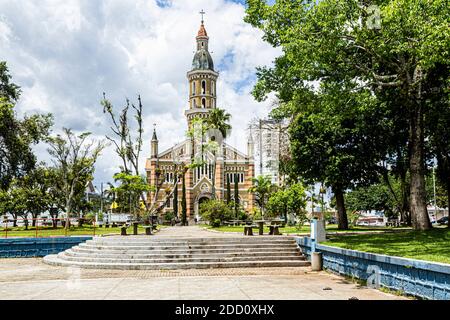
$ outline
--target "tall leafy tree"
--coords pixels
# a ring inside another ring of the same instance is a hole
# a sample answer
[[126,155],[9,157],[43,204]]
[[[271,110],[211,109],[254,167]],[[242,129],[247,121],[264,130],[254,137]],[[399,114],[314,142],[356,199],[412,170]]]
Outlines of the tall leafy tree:
[[261,213],[263,220],[265,216],[265,211],[267,202],[271,194],[275,191],[275,187],[272,183],[270,176],[264,176],[262,175],[252,179],[253,186],[249,188],[248,192],[255,193],[255,200],[261,210]]
[[92,175],[95,169],[95,164],[105,146],[104,141],[99,141],[89,140],[90,133],[88,132],[76,135],[71,129],[63,128],[63,134],[59,134],[53,137],[49,138],[49,146],[48,151],[56,168],[59,170],[62,180],[62,189],[65,200],[66,222],[66,228],[70,227],[70,216],[74,207],[74,197],[76,194],[76,188],[79,187],[81,178],[86,175]]
[[279,188],[275,192],[270,195],[267,205],[267,210],[269,214],[275,215],[279,215],[284,217],[286,224],[288,220],[288,214],[292,214],[295,217],[302,222],[306,219],[306,205],[307,203],[306,190],[302,183],[295,183],[288,186]]
[[[229,123],[231,115],[223,109],[218,108],[214,108],[208,113],[208,117],[206,119],[206,125],[208,129],[214,129],[218,131],[222,137],[221,138],[225,139],[231,129],[231,125]],[[213,153],[212,174],[212,195],[214,199],[216,196],[216,192],[215,183],[216,175],[217,149],[221,147],[219,145],[215,148],[211,148],[211,152]],[[218,143],[222,141],[217,141],[216,133],[212,132],[210,137],[213,143],[215,142]]]
[[[448,26],[449,6],[446,0],[429,1],[425,0],[384,0],[365,2],[354,0],[294,1],[276,1],[274,5],[268,5],[262,0],[249,0],[246,21],[265,31],[265,39],[273,45],[283,47],[283,55],[276,60],[275,68],[270,69],[266,68],[260,69],[259,82],[255,89],[256,96],[262,96],[270,91],[276,91],[282,101],[295,106],[291,102],[305,86],[305,81],[336,82],[336,76],[369,90],[390,110],[398,108],[402,111],[408,130],[408,166],[410,177],[410,210],[414,229],[426,230],[431,227],[426,209],[425,176],[424,118],[428,112],[426,101],[439,94],[434,90],[430,80],[436,70],[449,63],[450,32]],[[393,92],[397,98],[393,104],[389,102],[386,95]],[[390,148],[386,144],[386,152]]]
[[11,77],[5,62],[0,62],[0,189],[7,190],[13,179],[22,177],[29,172],[35,167],[37,160],[33,152],[32,147],[42,141],[48,136],[52,122],[52,116],[49,114],[25,116],[23,119],[19,119],[15,111],[15,104],[20,96],[20,90],[18,86],[11,82]]

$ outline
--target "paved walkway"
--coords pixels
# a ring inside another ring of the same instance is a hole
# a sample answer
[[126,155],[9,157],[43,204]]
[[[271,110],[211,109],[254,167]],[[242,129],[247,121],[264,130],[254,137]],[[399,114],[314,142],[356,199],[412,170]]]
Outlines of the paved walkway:
[[[294,300],[309,299],[348,299],[354,297],[361,299],[404,299],[404,298],[384,293],[380,291],[359,286],[340,277],[324,272],[311,272],[309,267],[297,268],[239,268],[183,270],[140,270],[136,271],[118,270],[99,270],[57,267],[44,264],[40,258],[30,258],[26,259],[0,259],[0,299],[48,299],[52,300],[71,299],[220,299],[228,300],[233,299],[251,300],[258,299],[290,299]],[[163,228],[155,237],[207,237],[230,236],[207,231],[198,227],[182,227]]]

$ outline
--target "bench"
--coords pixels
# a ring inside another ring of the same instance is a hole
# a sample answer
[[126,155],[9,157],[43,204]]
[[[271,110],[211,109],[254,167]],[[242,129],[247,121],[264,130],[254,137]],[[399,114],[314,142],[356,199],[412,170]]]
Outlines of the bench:
[[147,235],[152,235],[152,226],[144,226],[146,236]]
[[244,235],[253,236],[253,228],[257,228],[259,226],[253,225],[245,225],[244,228]]
[[279,224],[274,224],[269,226],[269,235],[280,235],[279,228],[280,227],[282,226]]

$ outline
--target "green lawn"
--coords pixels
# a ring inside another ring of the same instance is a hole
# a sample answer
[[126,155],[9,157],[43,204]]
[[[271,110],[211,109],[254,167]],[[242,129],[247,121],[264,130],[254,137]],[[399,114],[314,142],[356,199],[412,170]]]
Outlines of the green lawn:
[[[360,226],[352,227],[348,230],[338,230],[337,225],[326,225],[326,232],[337,232],[341,233],[352,232],[377,231],[395,230],[406,229],[410,228],[403,228],[381,227],[362,227]],[[294,226],[288,226],[279,229],[281,233],[286,234],[310,234],[310,225],[305,225],[299,229]],[[214,228],[208,225],[202,225],[202,226],[212,230],[223,232],[229,232],[244,233],[244,226],[223,226],[216,228]],[[266,226],[264,228],[264,233],[268,233],[270,228]]]
[[450,230],[447,228],[435,228],[427,232],[413,231],[408,231],[397,233],[371,234],[336,236],[330,237],[330,241],[322,244],[355,250],[373,253],[431,261],[446,263],[450,263]]
[[[37,233],[37,237],[43,237],[68,236],[94,236],[94,230],[93,226],[86,225],[82,227],[72,227],[67,231],[61,227],[54,229],[50,227],[38,227]],[[36,237],[36,231],[35,227],[30,227],[26,231],[24,227],[19,227],[13,228],[9,227],[6,235],[5,228],[0,228],[0,238],[11,237],[29,237],[33,238]],[[119,235],[121,231],[120,227],[112,228],[99,228],[98,225],[95,229],[95,235],[111,234],[115,234]],[[138,226],[138,232],[141,234],[145,234],[145,230],[142,226]],[[133,234],[133,227],[129,227],[127,230],[127,234]],[[158,226],[159,229],[163,226]]]

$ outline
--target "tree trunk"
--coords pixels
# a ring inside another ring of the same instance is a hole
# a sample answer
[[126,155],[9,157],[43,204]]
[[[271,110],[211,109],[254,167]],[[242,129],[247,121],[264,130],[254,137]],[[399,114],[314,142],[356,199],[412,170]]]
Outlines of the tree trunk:
[[212,199],[215,200],[216,198],[215,178],[216,176],[216,156],[214,152],[214,158],[212,168]]
[[447,201],[448,201],[447,205],[448,213],[448,217],[449,217],[447,225],[449,229],[450,227],[450,176],[448,179],[449,181],[447,185],[447,198],[448,196]]
[[176,182],[175,187],[173,198],[173,202],[174,212],[175,218],[178,219],[178,182]]
[[187,222],[187,213],[186,194],[186,190],[185,177],[185,173],[183,173],[182,180],[182,198],[181,202],[182,216],[182,225],[185,226]]
[[409,141],[410,165],[410,176],[411,181],[410,190],[410,212],[412,220],[412,225],[415,230],[427,230],[432,229],[427,210],[426,199],[426,194],[424,168],[424,143],[422,107],[420,105],[416,105],[411,112],[410,116]]
[[401,176],[401,204],[402,216],[403,216],[402,220],[407,226],[411,226],[411,220],[409,199],[409,195],[410,185],[409,187],[406,181],[406,173],[402,173]]
[[227,175],[227,183],[226,181],[227,185],[226,186],[227,192],[226,201],[228,206],[231,202],[231,189],[229,176],[227,173],[226,177]]
[[338,214],[338,229],[341,230],[348,230],[348,221],[346,211],[343,191],[339,188],[334,188],[334,192],[336,199],[336,203]]

